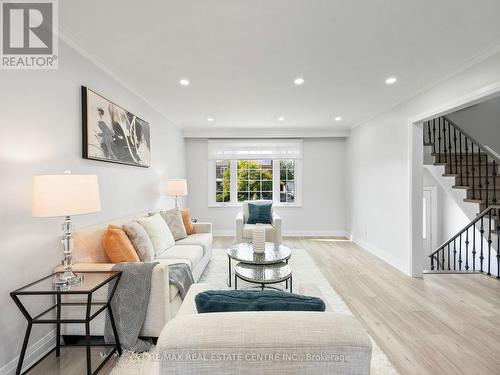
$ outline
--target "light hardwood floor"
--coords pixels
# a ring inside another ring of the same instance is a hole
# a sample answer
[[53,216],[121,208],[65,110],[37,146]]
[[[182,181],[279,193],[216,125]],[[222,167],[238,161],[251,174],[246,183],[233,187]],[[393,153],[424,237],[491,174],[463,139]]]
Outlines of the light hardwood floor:
[[[302,248],[307,250],[323,274],[376,341],[401,374],[454,374],[500,374],[500,281],[481,275],[427,275],[422,279],[410,278],[351,242],[336,238],[297,238],[284,238],[284,243],[293,248]],[[83,352],[71,351],[58,360],[51,357],[32,374],[84,374]],[[234,241],[231,237],[219,237],[215,239],[215,247],[226,247]],[[100,374],[109,374],[111,365],[102,370]],[[79,365],[72,364],[72,360],[78,361]]]

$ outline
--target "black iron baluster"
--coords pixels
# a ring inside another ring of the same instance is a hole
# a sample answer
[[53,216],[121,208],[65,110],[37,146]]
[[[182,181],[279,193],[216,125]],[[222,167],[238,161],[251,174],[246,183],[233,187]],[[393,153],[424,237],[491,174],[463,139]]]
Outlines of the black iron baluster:
[[493,205],[495,205],[497,203],[496,188],[497,167],[497,164],[495,160],[493,160],[493,169],[492,173],[493,181]]
[[[458,164],[457,147],[457,134],[456,129],[457,128],[453,127],[454,131],[454,147],[455,165],[455,171],[454,173],[457,174],[458,172]],[[454,172],[450,172],[452,173]]]
[[445,249],[443,246],[442,251],[442,270],[445,270]]
[[463,179],[464,174],[463,171],[463,160],[462,141],[462,134],[463,133],[459,132],[459,137],[460,157],[459,156],[460,164],[460,186],[464,186]]
[[431,258],[431,270],[434,270],[434,254],[432,254],[430,258]]
[[468,139],[467,137],[463,137],[465,138],[465,155],[466,173],[466,186],[470,186],[469,183],[469,168],[468,151],[469,151],[468,144]]
[[485,192],[486,198],[485,203],[486,201],[486,207],[490,206],[489,205],[489,191],[490,181],[488,163],[488,157],[486,157],[485,160],[485,176],[486,180],[485,185]]
[[441,118],[438,118],[438,163],[441,163],[441,138],[442,140],[441,131]]
[[452,159],[452,151],[451,134],[451,124],[447,121],[446,120],[448,127],[448,151],[449,159],[450,169],[451,171]]
[[442,126],[443,138],[443,146],[444,158],[444,162],[447,163],[447,146],[446,139],[447,141],[446,134],[446,124],[444,120],[444,118],[442,118],[443,122]]
[[462,263],[462,234],[460,234],[459,239],[459,256],[458,260],[459,266],[459,270],[460,270],[463,268],[461,267]]
[[480,255],[479,260],[480,258],[480,271],[483,272],[483,267],[484,253],[483,255],[484,247],[484,216],[482,216],[481,219],[481,225],[480,232],[481,236],[480,238],[481,242]]
[[469,227],[466,231],[466,237],[465,246],[466,244],[465,253],[465,260],[466,258],[465,265],[465,270],[468,270],[469,268],[468,262],[469,254],[469,242],[470,244],[469,237]]
[[431,125],[430,121],[427,122],[428,136],[429,144],[432,144],[431,131]]
[[473,223],[472,230],[473,240],[472,259],[472,266],[474,272],[476,268],[475,264],[476,258],[476,223]]
[[474,145],[471,141],[472,164],[472,170],[471,168],[472,174],[472,191],[473,199],[476,199],[475,188],[475,168],[474,149]]
[[431,120],[433,121],[433,143],[432,141],[433,145],[433,155],[435,155],[436,151],[436,132],[435,119]]
[[447,246],[447,250],[448,266],[448,270],[452,269],[450,267],[450,244],[449,242]]
[[482,149],[478,148],[478,156],[479,160],[478,165],[478,181],[479,195],[479,199],[482,200],[483,198],[483,182],[481,174],[481,165],[482,157],[481,150]]
[[491,226],[492,220],[492,212],[490,209],[489,213],[488,224],[488,270],[487,275],[491,275],[491,255],[492,237],[492,230]]
[[457,258],[456,257],[457,253],[456,244],[456,239],[455,237],[453,241],[454,251],[453,249],[454,257],[453,266],[453,270],[456,270],[456,262]]

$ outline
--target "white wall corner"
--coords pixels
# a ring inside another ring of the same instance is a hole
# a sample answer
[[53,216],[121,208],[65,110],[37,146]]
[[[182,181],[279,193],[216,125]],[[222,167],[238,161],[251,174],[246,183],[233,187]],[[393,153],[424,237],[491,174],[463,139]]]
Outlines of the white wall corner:
[[346,236],[352,240],[352,241],[363,249],[374,255],[395,268],[407,275],[412,276],[410,272],[409,264],[408,264],[403,261],[399,259],[394,258],[394,256],[380,249],[361,238],[351,235]]

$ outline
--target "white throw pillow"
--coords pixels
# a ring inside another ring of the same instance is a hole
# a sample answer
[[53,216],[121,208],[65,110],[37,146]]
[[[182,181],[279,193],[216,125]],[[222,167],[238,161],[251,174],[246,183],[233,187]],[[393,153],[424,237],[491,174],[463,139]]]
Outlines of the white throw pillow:
[[155,256],[158,256],[169,248],[175,245],[175,241],[171,232],[166,223],[159,213],[151,216],[137,219],[137,221],[143,226],[147,233],[150,238],[153,245]]

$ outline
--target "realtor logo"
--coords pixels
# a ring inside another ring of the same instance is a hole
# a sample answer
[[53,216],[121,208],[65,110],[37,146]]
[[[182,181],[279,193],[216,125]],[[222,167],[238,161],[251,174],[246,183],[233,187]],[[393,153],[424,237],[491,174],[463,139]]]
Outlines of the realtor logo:
[[5,0],[0,2],[1,18],[1,44],[0,67],[4,69],[57,69],[58,63],[58,43],[57,32],[58,28],[57,5],[56,0],[47,0],[9,1]]

